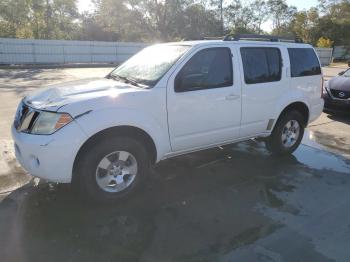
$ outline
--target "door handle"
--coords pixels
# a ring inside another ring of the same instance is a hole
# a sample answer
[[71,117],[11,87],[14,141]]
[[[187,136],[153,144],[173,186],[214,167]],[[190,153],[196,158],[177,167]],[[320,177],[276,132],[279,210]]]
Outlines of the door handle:
[[240,95],[236,95],[232,94],[227,96],[226,95],[226,100],[236,100],[240,98]]

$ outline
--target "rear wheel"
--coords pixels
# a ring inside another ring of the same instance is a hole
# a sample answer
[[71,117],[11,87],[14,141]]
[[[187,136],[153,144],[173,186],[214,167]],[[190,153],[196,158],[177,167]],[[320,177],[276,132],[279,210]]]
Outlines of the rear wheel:
[[87,196],[98,201],[110,201],[126,197],[138,189],[149,173],[150,167],[150,163],[146,149],[138,140],[128,137],[119,137],[115,138],[107,138],[93,145],[82,153],[79,162],[77,170],[78,180],[78,185],[83,196]]
[[303,137],[305,127],[304,118],[300,112],[294,110],[285,113],[278,121],[270,137],[267,138],[265,142],[268,150],[272,153],[278,155],[284,155],[293,153],[297,149],[300,144]]

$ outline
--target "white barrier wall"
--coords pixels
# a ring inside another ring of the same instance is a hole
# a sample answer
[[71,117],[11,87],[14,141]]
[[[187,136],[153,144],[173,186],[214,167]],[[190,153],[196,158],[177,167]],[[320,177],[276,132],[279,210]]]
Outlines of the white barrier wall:
[[334,50],[334,54],[333,55],[334,59],[341,60],[350,60],[350,47],[348,46],[335,46]]
[[[124,61],[148,45],[142,43],[114,42],[88,41],[51,40],[16,39],[4,38],[0,38],[0,64],[59,64],[82,63],[109,63],[116,64]],[[315,48],[321,61],[322,65],[330,65],[332,58],[332,48]]]
[[318,55],[321,62],[322,66],[326,66],[330,64],[332,61],[333,48],[315,48],[316,51]]
[[121,63],[145,47],[147,44],[139,43],[117,42],[83,41],[53,40],[12,39],[5,38],[0,38],[0,64],[58,64],[81,63]]

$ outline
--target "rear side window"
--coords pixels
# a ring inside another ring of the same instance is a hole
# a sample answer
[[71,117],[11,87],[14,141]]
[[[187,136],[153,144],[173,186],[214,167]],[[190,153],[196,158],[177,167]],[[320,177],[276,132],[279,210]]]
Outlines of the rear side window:
[[241,48],[241,53],[243,65],[245,81],[247,84],[251,84],[281,81],[281,74],[282,62],[280,50],[277,48],[267,48],[261,47],[257,48],[253,47],[249,47],[245,48]]
[[288,48],[289,55],[291,63],[291,76],[294,77],[300,77],[307,76],[320,75],[321,73],[321,68],[319,62],[315,53],[313,49],[311,48]]

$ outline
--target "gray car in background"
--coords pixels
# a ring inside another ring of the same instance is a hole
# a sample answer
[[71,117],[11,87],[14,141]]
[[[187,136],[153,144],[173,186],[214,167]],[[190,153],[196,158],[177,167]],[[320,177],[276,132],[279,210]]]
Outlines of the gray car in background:
[[326,82],[325,87],[323,91],[323,95],[325,103],[324,111],[334,113],[340,112],[345,113],[350,113],[350,68],[345,71],[341,72],[338,76],[332,78]]

